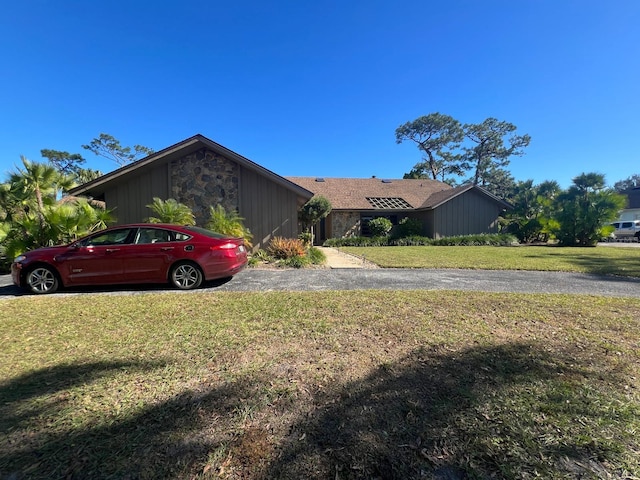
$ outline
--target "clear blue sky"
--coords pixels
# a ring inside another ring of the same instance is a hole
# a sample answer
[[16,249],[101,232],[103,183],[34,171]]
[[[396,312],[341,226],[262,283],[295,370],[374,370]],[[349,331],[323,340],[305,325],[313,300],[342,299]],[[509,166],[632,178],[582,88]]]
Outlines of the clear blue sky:
[[640,0],[455,0],[215,1],[125,1],[16,0],[4,2],[0,15],[0,174],[4,174],[20,163],[20,154],[41,162],[40,150],[46,148],[84,154],[89,168],[112,171],[117,165],[80,148],[104,131],[127,145],[140,144],[159,150],[199,133],[284,176],[370,177],[399,178],[421,159],[414,144],[396,145],[394,133],[398,125],[435,111],[448,114],[467,124],[493,117],[510,122],[533,138],[525,156],[514,158],[509,168],[516,180],[556,180],[565,188],[580,172],[603,172],[610,184],[640,171],[638,144],[640,105]]

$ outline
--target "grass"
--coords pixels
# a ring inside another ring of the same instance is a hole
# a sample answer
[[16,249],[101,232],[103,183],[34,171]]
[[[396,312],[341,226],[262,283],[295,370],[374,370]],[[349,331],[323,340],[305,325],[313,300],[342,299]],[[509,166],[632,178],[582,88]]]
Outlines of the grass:
[[476,269],[554,271],[579,272],[597,274],[611,274],[635,277],[640,277],[640,249],[632,248],[599,247],[584,248],[532,246],[522,247],[499,247],[473,246],[451,247],[429,246],[404,246],[402,247],[342,247],[342,251],[357,255],[386,268],[461,268]]
[[358,292],[218,293],[24,297],[2,302],[0,366],[0,478],[223,478],[227,479],[494,478],[640,478],[640,300],[583,296],[414,291],[362,291]]

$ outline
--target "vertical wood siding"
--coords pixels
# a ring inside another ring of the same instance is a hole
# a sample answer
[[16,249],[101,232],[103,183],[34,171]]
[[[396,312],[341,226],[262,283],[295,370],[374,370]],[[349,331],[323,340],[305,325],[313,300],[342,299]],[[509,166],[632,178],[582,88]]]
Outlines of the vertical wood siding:
[[245,224],[253,234],[254,249],[265,247],[273,236],[278,236],[289,238],[295,238],[299,235],[297,216],[298,199],[296,194],[291,191],[272,182],[250,170],[242,168],[240,174],[240,196],[239,207],[240,215],[245,218]]
[[162,164],[124,180],[105,192],[105,201],[108,209],[113,209],[118,224],[140,222],[149,217],[152,212],[145,206],[152,202],[153,197],[164,199],[168,198],[169,185],[168,174],[168,168],[166,164]]
[[433,238],[438,238],[459,235],[465,235],[483,233],[498,233],[498,217],[501,212],[500,207],[494,202],[477,192],[470,190],[450,200],[432,211]]

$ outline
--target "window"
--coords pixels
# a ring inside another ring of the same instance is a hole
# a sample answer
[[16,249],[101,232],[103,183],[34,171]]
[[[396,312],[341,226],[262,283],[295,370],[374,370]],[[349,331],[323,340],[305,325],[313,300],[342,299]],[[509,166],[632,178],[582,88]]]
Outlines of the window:
[[171,241],[171,232],[166,230],[151,228],[140,228],[136,237],[135,244],[145,244],[161,242],[166,242]]
[[100,233],[97,234],[85,239],[78,244],[81,246],[90,246],[111,245],[126,244],[132,241],[127,241],[131,235],[133,229],[119,229]]
[[373,216],[369,215],[365,216],[366,215],[361,215],[360,219],[361,229],[361,236],[371,236],[371,232],[369,228],[369,222],[375,218],[385,218],[389,219],[394,226],[398,224],[398,215],[377,215]]

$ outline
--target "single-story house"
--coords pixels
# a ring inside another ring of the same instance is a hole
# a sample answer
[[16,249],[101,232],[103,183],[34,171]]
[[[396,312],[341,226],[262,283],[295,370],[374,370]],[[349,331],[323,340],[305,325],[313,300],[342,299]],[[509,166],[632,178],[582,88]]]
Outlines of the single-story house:
[[388,218],[395,225],[405,217],[417,219],[422,223],[422,235],[433,238],[482,233],[498,233],[498,216],[511,206],[480,187],[468,185],[453,188],[445,183],[428,179],[332,178],[286,177],[291,181],[318,195],[322,195],[330,201],[333,210],[316,231],[320,242],[328,238],[367,235],[367,222],[373,218],[382,217]]
[[156,196],[163,200],[170,198],[191,207],[198,225],[204,226],[209,219],[210,206],[221,205],[228,211],[236,210],[245,220],[245,225],[252,231],[254,248],[264,247],[274,235],[293,239],[299,234],[298,210],[313,196],[311,192],[240,155],[201,135],[196,135],[73,189],[68,194],[77,196],[82,195],[106,202],[107,209],[113,210],[119,224],[141,222],[153,214],[147,207]]
[[237,210],[254,236],[254,248],[264,248],[273,236],[295,238],[302,231],[297,218],[300,207],[315,195],[325,196],[332,204],[332,213],[320,224],[318,242],[328,238],[367,234],[367,220],[383,215],[395,223],[406,216],[423,222],[423,234],[435,238],[454,235],[497,232],[499,214],[510,206],[480,187],[470,185],[456,188],[434,180],[394,180],[345,178],[283,177],[201,135],[196,135],[73,189],[69,193],[76,196],[84,195],[106,203],[107,208],[112,209],[120,224],[144,221],[152,212],[146,207],[156,197],[163,199],[172,198],[192,208],[198,225],[205,225],[209,218],[209,207],[220,204],[228,211]]

